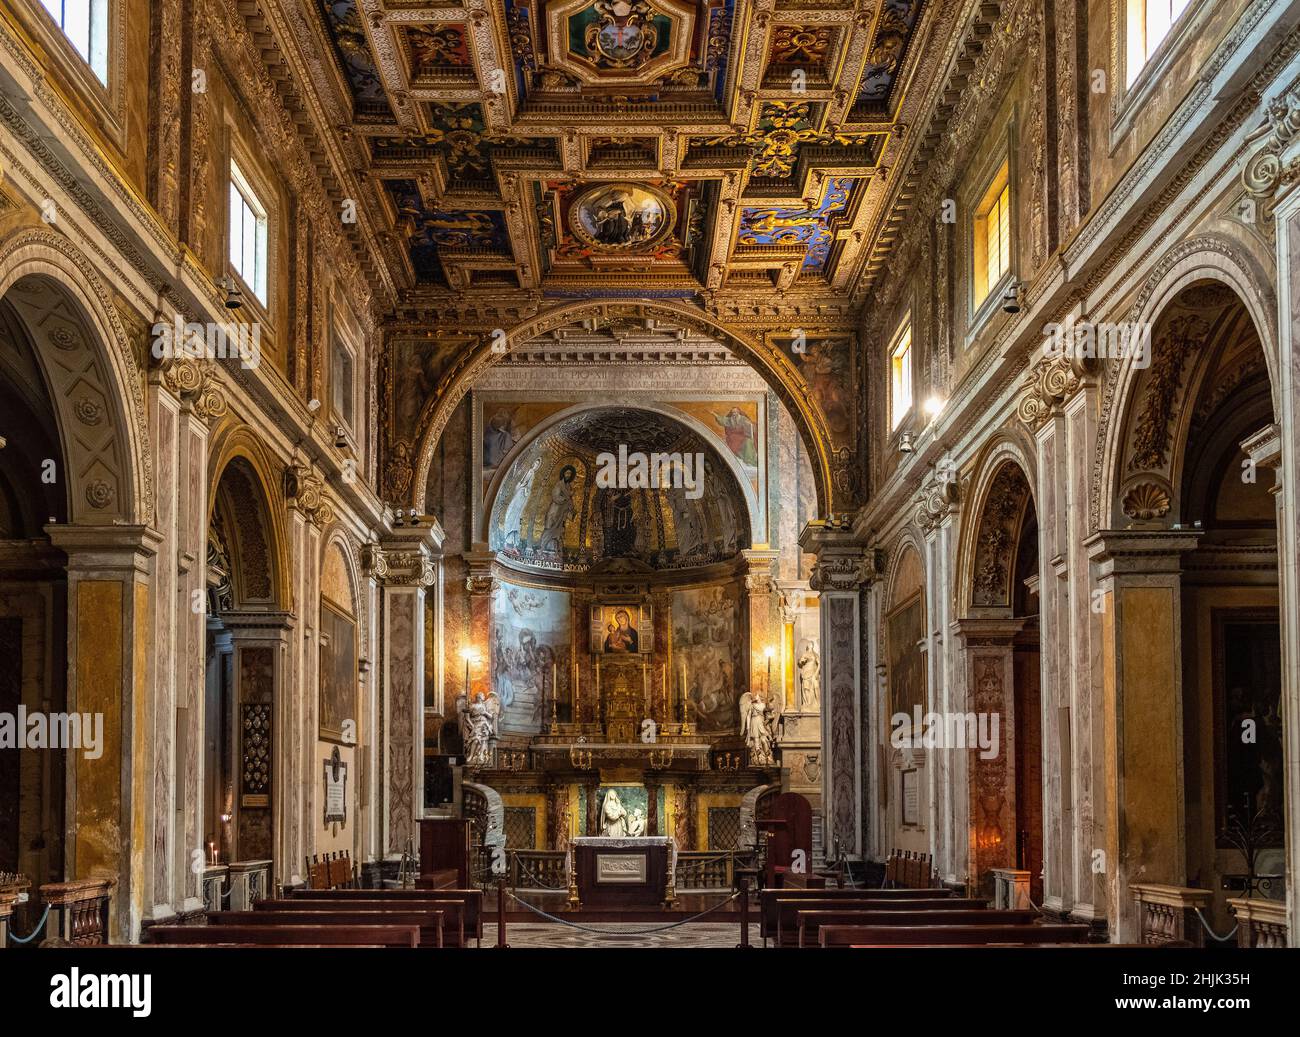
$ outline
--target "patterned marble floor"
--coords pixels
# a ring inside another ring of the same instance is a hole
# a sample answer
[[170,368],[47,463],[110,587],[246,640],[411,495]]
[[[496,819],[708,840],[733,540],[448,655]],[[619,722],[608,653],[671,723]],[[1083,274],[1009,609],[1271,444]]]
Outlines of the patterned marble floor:
[[[510,923],[507,927],[507,941],[511,947],[530,948],[728,948],[735,947],[739,940],[739,925],[735,922],[722,923],[700,922],[686,924],[658,933],[625,933],[645,925],[636,923],[598,923],[589,927],[606,931],[599,934],[557,923]],[[485,924],[482,945],[485,949],[496,945],[496,924]],[[750,924],[750,942],[752,946],[762,947],[758,924]]]

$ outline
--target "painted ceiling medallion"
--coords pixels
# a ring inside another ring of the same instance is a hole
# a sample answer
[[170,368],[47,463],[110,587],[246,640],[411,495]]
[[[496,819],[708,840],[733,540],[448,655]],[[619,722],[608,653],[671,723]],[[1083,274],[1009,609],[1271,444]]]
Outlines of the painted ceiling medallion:
[[593,248],[603,251],[628,252],[651,248],[671,233],[676,221],[676,208],[667,195],[647,185],[631,183],[613,183],[592,188],[575,199],[569,210],[569,225],[574,236]]
[[592,85],[624,81],[648,84],[687,65],[696,22],[696,4],[680,0],[572,0],[551,0],[546,9],[549,65],[574,76],[581,82]]

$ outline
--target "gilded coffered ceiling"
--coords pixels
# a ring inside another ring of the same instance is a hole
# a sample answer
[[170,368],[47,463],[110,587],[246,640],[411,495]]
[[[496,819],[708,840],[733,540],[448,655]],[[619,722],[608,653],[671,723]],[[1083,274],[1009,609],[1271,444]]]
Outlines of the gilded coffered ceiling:
[[342,113],[334,133],[364,192],[360,204],[401,304],[415,306],[479,297],[692,299],[702,294],[847,296],[864,262],[886,193],[891,156],[905,135],[905,99],[927,36],[935,33],[934,0],[470,0],[464,3],[404,3],[399,0],[312,0],[319,21],[310,28],[314,85],[327,112]]

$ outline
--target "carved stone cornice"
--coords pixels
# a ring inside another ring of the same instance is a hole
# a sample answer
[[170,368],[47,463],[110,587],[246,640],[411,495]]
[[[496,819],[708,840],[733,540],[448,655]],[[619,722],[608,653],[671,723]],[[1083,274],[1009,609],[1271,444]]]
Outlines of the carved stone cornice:
[[435,527],[397,530],[381,542],[383,576],[381,578],[387,587],[432,587],[437,581],[437,565],[441,543],[440,531]]
[[1017,416],[1034,431],[1039,428],[1083,386],[1090,361],[1073,359],[1059,352],[1042,358],[1032,365],[1025,377],[1017,405]]
[[479,548],[466,552],[462,555],[467,567],[466,588],[471,595],[490,594],[495,587],[494,565],[497,554],[493,551]]
[[819,521],[808,525],[800,538],[800,545],[805,552],[814,553],[817,557],[810,580],[810,589],[823,593],[859,591],[883,574],[884,566],[883,550],[867,548],[860,544],[851,529]]
[[775,551],[759,549],[747,549],[740,552],[739,570],[743,576],[746,589],[750,595],[771,593],[773,589],[773,572],[779,553]]

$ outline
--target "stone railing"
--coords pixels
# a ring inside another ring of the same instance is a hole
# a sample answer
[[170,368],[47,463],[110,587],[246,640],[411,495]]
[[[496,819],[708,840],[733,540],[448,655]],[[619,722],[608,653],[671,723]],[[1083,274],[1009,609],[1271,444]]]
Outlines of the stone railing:
[[1204,930],[1195,913],[1209,906],[1212,900],[1212,892],[1205,890],[1156,884],[1131,884],[1130,888],[1137,905],[1140,943],[1157,945],[1178,942],[1184,942],[1197,947],[1204,947]]
[[1287,946],[1288,928],[1285,901],[1254,898],[1232,898],[1227,902],[1238,922],[1237,940],[1240,947],[1283,948]]
[[204,910],[210,912],[223,910],[225,903],[226,884],[229,872],[228,865],[218,864],[209,864],[204,869],[201,879],[201,896],[204,906]]
[[109,931],[109,911],[114,879],[94,879],[42,885],[39,890],[42,900],[50,906],[51,914],[46,930],[46,939],[56,937],[75,945],[107,944]]
[[567,889],[567,855],[565,851],[510,850],[509,884],[512,888],[562,890]]
[[732,889],[734,882],[736,853],[732,851],[679,851],[677,855],[675,884],[677,890]]
[[270,895],[271,860],[254,860],[252,861],[233,862],[229,864],[230,894],[228,908],[233,911],[250,911],[255,901],[265,899]]
[[1028,910],[1033,908],[1030,896],[1030,872],[1025,870],[993,868],[992,872],[994,887],[994,908],[999,909],[1007,909]]

